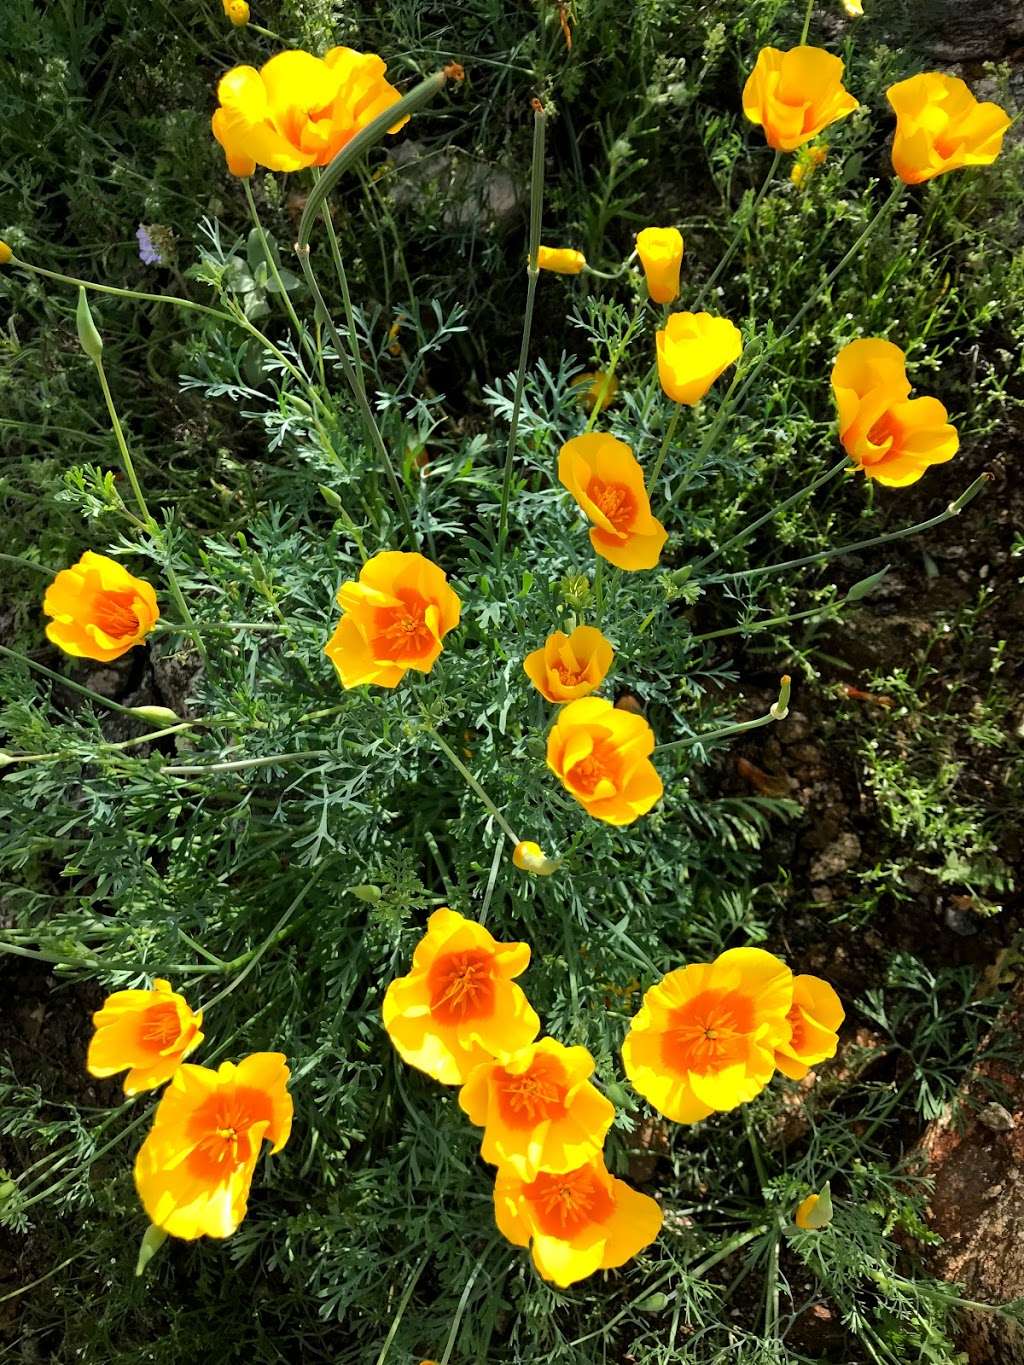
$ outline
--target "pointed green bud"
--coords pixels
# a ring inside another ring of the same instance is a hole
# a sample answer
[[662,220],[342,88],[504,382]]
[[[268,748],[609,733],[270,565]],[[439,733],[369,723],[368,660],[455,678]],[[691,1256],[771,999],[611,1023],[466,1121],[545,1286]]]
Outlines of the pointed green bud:
[[147,1229],[141,1241],[135,1271],[136,1277],[141,1277],[145,1272],[149,1263],[165,1242],[169,1235],[166,1231],[151,1224]]
[[102,356],[103,342],[93,320],[85,289],[80,286],[76,317],[78,337],[83,350],[94,363],[98,363]]

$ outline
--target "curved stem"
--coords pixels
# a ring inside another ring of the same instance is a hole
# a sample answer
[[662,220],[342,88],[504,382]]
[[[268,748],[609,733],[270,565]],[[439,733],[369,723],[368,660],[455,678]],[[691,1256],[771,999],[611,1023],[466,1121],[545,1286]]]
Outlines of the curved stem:
[[771,164],[748,212],[744,214],[725,253],[709,278],[701,288],[693,307],[694,312],[700,311],[701,304],[718,280],[738,249],[741,242],[753,220],[774,178],[781,159],[781,152],[775,151]]
[[765,715],[750,721],[736,724],[712,731],[656,746],[655,753],[660,754],[673,750],[717,740],[762,727],[787,718],[791,689],[791,679],[788,674],[781,677],[779,697]]
[[497,807],[472,773],[432,725],[424,722],[424,727],[436,742],[441,750],[513,844],[518,844],[518,837]]
[[529,235],[527,270],[527,291],[517,376],[506,451],[501,493],[497,546],[497,566],[501,565],[508,529],[508,511],[512,480],[514,456],[527,367],[535,301],[539,273],[538,258],[542,222],[546,117],[543,107],[536,101],[534,108]]
[[309,340],[300,322],[288,293],[284,285],[270,242],[260,219],[256,204],[252,193],[250,177],[246,176],[242,180],[246,200],[251,218],[258,235],[266,261],[291,323],[301,343],[309,345]]

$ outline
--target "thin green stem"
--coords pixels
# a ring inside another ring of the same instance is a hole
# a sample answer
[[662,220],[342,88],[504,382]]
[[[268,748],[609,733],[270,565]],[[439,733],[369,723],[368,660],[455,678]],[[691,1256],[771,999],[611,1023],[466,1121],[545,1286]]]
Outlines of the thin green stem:
[[647,483],[647,492],[649,497],[652,495],[669,449],[674,438],[681,414],[681,405],[677,403],[674,407],[656,460]]
[[845,599],[837,599],[797,613],[769,618],[701,634],[690,636],[688,643],[695,644],[735,635],[747,635],[778,626],[783,626],[812,617],[825,614],[841,606]]
[[424,723],[424,727],[436,742],[441,750],[513,844],[518,844],[518,837],[503,815],[472,773],[434,727],[428,723]]
[[0,553],[0,561],[10,563],[19,567],[32,569],[49,577],[54,577],[58,571],[49,567],[30,560],[4,553]]
[[701,288],[693,307],[694,312],[700,311],[702,303],[713,288],[738,249],[740,244],[755,216],[774,178],[781,159],[781,152],[775,151],[773,158],[765,177],[747,213],[743,214],[734,234],[724,255],[720,260],[709,278]]
[[767,512],[717,547],[693,566],[693,573],[698,573],[721,555],[794,504],[813,493],[844,470],[853,467],[848,457],[844,458],[818,478],[802,488],[782,502],[774,506]]
[[953,502],[941,513],[927,520],[902,529],[800,558],[752,569],[720,575],[705,581],[712,582],[723,582],[758,578],[766,575],[825,561],[871,548],[927,531],[959,515],[965,506],[980,492],[991,476],[984,472]]
[[719,740],[759,728],[783,720],[787,716],[791,689],[791,679],[789,675],[782,676],[778,698],[765,715],[747,722],[739,723],[657,746],[655,750],[656,755],[670,751]]
[[252,191],[250,177],[246,176],[241,178],[251,219],[258,235],[265,259],[292,325],[300,341],[308,345],[308,338],[300,322],[282,279],[271,244],[261,222]]
[[329,207],[326,202],[322,205],[321,217],[326,229],[331,253],[342,296],[343,305],[349,336],[352,362],[357,381],[364,394],[366,390],[364,371],[350,290],[338,239],[331,216]]
[[500,502],[496,560],[500,569],[508,531],[508,514],[519,420],[525,383],[539,270],[538,257],[542,225],[543,205],[546,114],[539,101],[534,104],[534,119],[532,153],[529,232],[527,267],[527,291],[517,375],[506,450]]
[[[95,746],[94,753],[121,751],[179,733],[194,727],[198,722],[185,721],[169,727],[119,742],[101,743]],[[0,759],[0,768],[8,765],[21,764],[58,759],[68,759],[74,761],[88,761],[88,755],[58,751],[29,754],[8,754]]]
[[801,33],[800,44],[803,45],[807,43],[815,0],[808,0],[807,6]]
[[261,757],[217,762],[208,764],[178,765],[165,765],[158,770],[160,774],[166,776],[188,776],[227,772],[240,772],[255,768],[270,766],[286,766],[302,760],[328,758],[334,755],[331,750],[310,750],[274,754]]
[[164,721],[156,721],[138,714],[137,710],[118,703],[72,680],[29,657],[0,644],[0,654],[20,662],[62,686],[83,696],[111,710],[144,722],[157,729],[163,728]]

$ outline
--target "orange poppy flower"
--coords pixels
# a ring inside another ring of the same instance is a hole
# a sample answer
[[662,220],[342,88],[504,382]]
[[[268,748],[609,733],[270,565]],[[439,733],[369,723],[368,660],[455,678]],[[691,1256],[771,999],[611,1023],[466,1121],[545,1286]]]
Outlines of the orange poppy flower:
[[411,973],[390,982],[383,1003],[383,1023],[395,1047],[405,1061],[445,1084],[465,1084],[474,1067],[507,1050],[513,1051],[533,1041],[541,1025],[521,988],[514,981],[529,964],[530,950],[528,944],[497,942],[484,927],[445,907],[430,915],[426,932],[415,948]]
[[551,1038],[543,1038],[507,1055],[476,1066],[459,1093],[459,1104],[474,1124],[485,1128],[480,1151],[484,1160],[509,1169],[524,1180],[531,1180],[540,1172],[561,1172],[575,1169],[599,1155],[615,1113],[614,1106],[590,1082],[595,1062],[585,1047],[567,1047]]
[[[259,70],[245,64],[232,69],[218,82],[218,107],[212,118],[212,133],[224,150],[231,174],[244,177],[252,175],[257,164],[270,170],[289,172],[315,165],[324,167],[363,128],[402,97],[384,77],[386,66],[380,56],[335,46],[322,59],[300,50],[285,51],[273,57]],[[403,118],[388,131],[396,134],[407,120]]]
[[388,551],[374,556],[363,565],[358,581],[346,581],[338,591],[337,600],[344,612],[325,651],[336,669],[343,688],[369,684],[394,688],[410,668],[427,674],[441,652],[443,637],[459,624],[461,604],[442,570],[419,553]]
[[669,973],[646,992],[641,1009],[631,1022],[622,1050],[626,1073],[635,1089],[663,1115],[679,1123],[693,1123],[717,1111],[727,1111],[755,1097],[767,1085],[775,1069],[775,1049],[784,1045],[792,1033],[788,1013],[793,1001],[793,977],[789,968],[772,954],[757,948],[736,948],[722,953],[714,962],[689,965]]
[[656,1201],[609,1174],[600,1155],[577,1168],[560,1174],[542,1173],[526,1182],[509,1168],[498,1168],[494,1192],[495,1217],[499,1230],[513,1245],[532,1246],[533,1263],[541,1277],[563,1288],[584,1279],[599,1270],[619,1267],[656,1239],[662,1225],[662,1212]]
[[282,1149],[290,1134],[294,1106],[286,1087],[289,1074],[283,1053],[255,1053],[236,1064],[224,1061],[217,1070],[185,1063],[179,1068],[159,1102],[151,1130],[137,1155],[134,1172],[137,1191],[151,1222],[172,1236],[189,1240],[202,1236],[229,1237],[244,1219],[254,1170],[265,1139],[271,1143],[271,1155]]
[[642,470],[628,445],[605,433],[591,432],[572,438],[561,447],[558,463],[559,478],[593,524],[589,537],[596,553],[624,570],[635,571],[656,567],[667,536],[664,527],[651,513]]
[[1011,123],[1009,115],[994,102],[979,102],[962,79],[940,73],[923,73],[893,85],[887,91],[887,97],[898,118],[892,154],[894,171],[907,184],[918,184],[950,171],[970,166],[992,164],[1000,154],[1004,136]]
[[838,1029],[846,1017],[841,1002],[831,985],[811,975],[801,974],[793,978],[793,1001],[787,1016],[791,1031],[789,1039],[775,1048],[775,1066],[791,1079],[800,1080],[806,1076],[811,1067],[835,1055],[838,1044]]
[[823,49],[811,46],[799,46],[785,52],[768,46],[759,52],[755,66],[744,87],[742,100],[745,116],[754,124],[762,127],[768,145],[778,151],[789,152],[810,141],[829,125],[849,115],[859,107],[858,102],[842,85],[844,62]]
[[636,237],[636,248],[645,273],[649,296],[654,303],[663,304],[671,303],[679,294],[679,281],[682,258],[684,253],[684,241],[681,233],[675,227],[663,228],[650,227],[641,230]]
[[660,383],[666,395],[675,402],[691,406],[698,404],[722,373],[739,359],[743,345],[741,332],[731,321],[702,312],[697,314],[683,312],[670,315],[664,328],[656,332],[657,363]]
[[172,1076],[187,1055],[202,1042],[202,1011],[192,1011],[182,996],[174,991],[168,981],[155,977],[152,990],[124,990],[109,995],[100,1010],[93,1014],[94,1034],[87,1051],[86,1070],[93,1076],[103,1078],[128,1070],[122,1086],[128,1096],[161,1086]]
[[838,408],[839,437],[850,458],[860,466],[866,476],[888,486],[906,486],[919,480],[929,466],[951,460],[960,444],[956,428],[949,424],[947,410],[937,399],[929,397],[910,399],[911,385],[905,373],[905,355],[893,342],[867,337],[848,344],[839,354],[830,377]]
[[614,653],[612,646],[598,628],[579,624],[569,636],[560,631],[549,635],[543,647],[530,653],[523,662],[524,670],[536,688],[549,702],[562,703],[586,696],[600,686],[610,667]]
[[574,275],[581,273],[586,266],[585,254],[577,250],[568,248],[554,248],[542,245],[538,249],[537,265],[539,269],[561,274]]
[[118,562],[106,556],[86,550],[75,565],[58,573],[46,591],[43,604],[44,613],[53,618],[46,628],[47,637],[68,654],[104,662],[115,660],[146,639],[160,615],[153,587],[146,581],[134,576]]
[[595,818],[614,825],[628,825],[651,809],[663,794],[663,784],[649,757],[654,749],[654,735],[645,717],[614,707],[611,702],[597,698],[585,698],[565,705],[548,737],[547,763],[569,793]]

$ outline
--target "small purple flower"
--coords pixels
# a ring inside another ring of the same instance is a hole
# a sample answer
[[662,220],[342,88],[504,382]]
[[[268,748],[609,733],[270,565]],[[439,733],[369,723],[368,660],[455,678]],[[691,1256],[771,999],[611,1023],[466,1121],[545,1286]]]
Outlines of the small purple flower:
[[154,243],[147,225],[139,224],[136,234],[139,245],[139,258],[146,265],[163,264],[163,256]]

